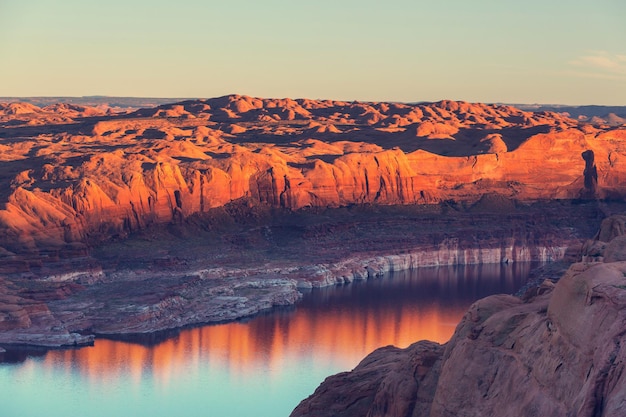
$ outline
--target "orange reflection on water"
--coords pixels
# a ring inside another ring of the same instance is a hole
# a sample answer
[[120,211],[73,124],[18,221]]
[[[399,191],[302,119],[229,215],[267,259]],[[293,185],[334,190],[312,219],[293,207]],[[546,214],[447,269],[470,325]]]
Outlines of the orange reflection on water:
[[109,380],[113,373],[129,373],[135,382],[139,382],[146,371],[150,370],[154,378],[165,383],[172,378],[177,371],[200,365],[201,361],[221,360],[230,373],[242,375],[261,364],[273,370],[280,370],[288,351],[293,348],[291,354],[303,358],[313,354],[325,361],[353,363],[375,349],[389,344],[404,347],[418,340],[427,339],[443,343],[449,339],[463,313],[463,308],[441,310],[436,306],[418,309],[414,306],[405,306],[395,311],[369,312],[363,315],[339,315],[329,312],[311,316],[296,310],[288,321],[280,318],[260,317],[248,323],[235,323],[184,330],[176,337],[165,341],[155,346],[147,346],[131,343],[98,339],[94,346],[77,350],[50,352],[44,362],[50,366],[60,363],[77,365],[83,373],[93,380],[101,379],[105,374]]
[[[293,309],[257,317],[245,323],[234,323],[184,330],[178,335],[154,346],[98,339],[93,347],[47,353],[45,365],[54,366],[72,364],[91,381],[111,380],[127,373],[137,384],[148,372],[156,383],[164,387],[176,377],[208,364],[219,366],[231,376],[245,378],[250,371],[262,367],[270,370],[270,376],[282,372],[284,367],[314,358],[316,366],[340,365],[347,369],[356,365],[365,355],[382,346],[391,345],[405,347],[416,341],[426,339],[442,343],[448,341],[464,312],[472,301],[482,295],[474,292],[478,286],[466,278],[455,278],[448,274],[435,276],[424,289],[419,285],[398,286],[392,295],[384,293],[391,284],[382,282],[378,289],[361,298],[348,292],[335,300],[333,292],[328,303],[302,303]],[[512,274],[499,274],[498,286],[514,286]],[[404,285],[401,278],[394,283]],[[500,292],[495,288],[489,292]],[[437,300],[437,294],[444,298]]]

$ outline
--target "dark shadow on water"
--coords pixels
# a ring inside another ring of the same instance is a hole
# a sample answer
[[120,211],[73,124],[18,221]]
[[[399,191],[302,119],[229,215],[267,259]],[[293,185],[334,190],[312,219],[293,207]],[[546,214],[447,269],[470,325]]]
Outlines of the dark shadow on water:
[[506,264],[465,265],[421,268],[414,270],[393,272],[383,277],[360,281],[345,285],[311,290],[306,293],[299,307],[308,306],[320,308],[328,304],[337,304],[349,308],[357,308],[371,306],[391,306],[395,304],[429,302],[435,300],[452,303],[467,300],[475,300],[497,293],[513,294],[524,285],[531,270],[540,266],[542,263],[513,263]]
[[[43,347],[38,347],[18,345],[4,345],[5,352],[0,353],[0,364],[20,364],[31,358],[39,358],[43,359],[50,350],[61,350]],[[79,347],[65,347],[63,350],[81,348]]]
[[244,317],[234,320],[219,322],[204,323],[186,326],[174,329],[170,329],[148,333],[111,334],[101,333],[95,333],[96,337],[96,344],[98,339],[104,339],[135,344],[147,347],[154,347],[168,340],[179,336],[181,332],[206,326],[210,326],[221,325],[229,323],[247,323],[260,317],[269,316],[282,316],[295,312],[296,306],[291,306],[276,306],[270,309],[264,310],[253,315]]

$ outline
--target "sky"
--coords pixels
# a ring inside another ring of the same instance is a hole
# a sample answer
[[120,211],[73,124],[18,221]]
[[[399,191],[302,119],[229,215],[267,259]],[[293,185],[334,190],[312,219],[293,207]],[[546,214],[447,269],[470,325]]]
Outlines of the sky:
[[375,101],[432,101],[447,99],[480,102],[626,105],[626,0],[387,0],[175,0],[0,0],[0,96],[107,96],[206,98],[236,93],[254,96]]

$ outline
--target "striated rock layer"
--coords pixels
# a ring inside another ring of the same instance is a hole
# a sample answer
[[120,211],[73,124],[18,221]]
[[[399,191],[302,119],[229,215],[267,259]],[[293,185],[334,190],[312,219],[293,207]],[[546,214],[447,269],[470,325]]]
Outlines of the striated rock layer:
[[229,96],[212,99],[189,101],[126,113],[74,105],[53,105],[42,108],[26,103],[0,104],[0,256],[28,253],[83,253],[88,245],[120,236],[153,224],[175,222],[240,199],[291,209],[310,207],[339,207],[354,204],[432,204],[446,201],[473,202],[486,194],[496,194],[520,201],[563,199],[621,197],[625,195],[624,128],[585,125],[557,113],[524,111],[508,106],[446,101],[428,104],[373,103],[279,99],[261,99],[243,96]]
[[583,256],[602,256],[606,262],[575,262],[556,285],[550,280],[530,290],[522,299],[507,295],[492,296],[476,302],[467,312],[449,342],[444,345],[423,341],[404,349],[386,347],[373,352],[352,371],[330,377],[292,412],[291,416],[388,416],[471,416],[504,415],[621,416],[626,398],[626,383],[624,371],[626,360],[626,262],[616,259],[626,256],[626,245],[622,244],[626,216],[606,219],[596,238],[585,245]]

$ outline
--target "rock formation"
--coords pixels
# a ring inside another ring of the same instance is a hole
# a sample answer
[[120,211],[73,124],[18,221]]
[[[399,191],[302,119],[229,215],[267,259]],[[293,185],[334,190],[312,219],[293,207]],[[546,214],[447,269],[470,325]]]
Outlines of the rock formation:
[[623,197],[625,168],[622,141],[626,140],[626,129],[587,126],[556,113],[523,111],[509,106],[446,101],[428,104],[375,103],[253,98],[244,96],[227,96],[213,99],[188,101],[114,115],[99,108],[61,104],[42,108],[26,103],[0,104],[0,209],[0,256],[29,253],[80,253],[87,245],[125,235],[149,225],[176,222],[241,198],[291,210],[309,207],[340,207],[355,204],[433,204],[446,201],[473,202],[486,194],[493,193],[521,201],[552,199]]
[[[586,260],[591,256],[606,262],[581,262],[573,264],[556,284],[549,280],[530,290],[522,299],[508,295],[497,295],[480,300],[470,307],[449,342],[444,345],[423,341],[404,349],[386,347],[373,352],[352,371],[330,377],[292,412],[292,416],[369,416],[444,416],[529,415],[621,416],[626,398],[625,362],[626,280],[626,246],[623,242],[625,217],[611,217],[603,222],[602,227],[595,239],[584,245],[583,256]],[[607,249],[602,249],[598,243],[603,241]]]
[[[585,124],[557,113],[523,111],[511,106],[445,101],[427,104],[345,102],[325,100],[262,99],[236,95],[204,100],[191,100],[149,108],[126,110],[97,101],[95,106],[46,102],[42,108],[30,103],[0,103],[0,342],[56,346],[90,343],[95,335],[141,334],[241,317],[297,300],[298,288],[331,285],[377,276],[387,271],[424,266],[562,259],[592,233],[587,229],[613,209],[602,208],[596,200],[624,196],[624,128]],[[607,245],[597,241],[587,256],[594,257]]]

